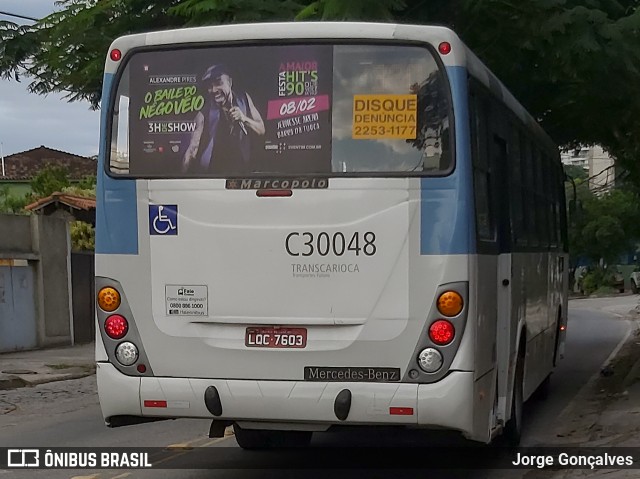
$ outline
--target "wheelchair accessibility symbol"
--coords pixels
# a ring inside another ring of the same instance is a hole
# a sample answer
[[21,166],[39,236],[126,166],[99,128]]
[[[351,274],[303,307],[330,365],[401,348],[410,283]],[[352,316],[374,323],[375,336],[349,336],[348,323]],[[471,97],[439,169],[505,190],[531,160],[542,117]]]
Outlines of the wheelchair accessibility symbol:
[[149,229],[150,235],[178,235],[178,217],[177,215],[178,209],[177,205],[149,205]]

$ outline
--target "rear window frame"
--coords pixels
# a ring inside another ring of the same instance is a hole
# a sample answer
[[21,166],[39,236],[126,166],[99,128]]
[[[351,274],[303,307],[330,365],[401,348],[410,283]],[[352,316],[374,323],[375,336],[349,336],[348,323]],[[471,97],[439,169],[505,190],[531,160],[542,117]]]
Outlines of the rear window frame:
[[[446,67],[435,46],[428,42],[404,40],[396,41],[370,39],[346,39],[342,38],[328,39],[301,38],[297,39],[216,41],[202,42],[189,42],[168,45],[164,44],[134,47],[128,50],[123,57],[110,87],[110,97],[106,112],[107,118],[104,142],[105,153],[103,169],[106,175],[113,179],[132,180],[224,180],[288,178],[330,179],[335,178],[440,178],[450,176],[455,170],[457,162],[455,118],[451,85]],[[143,52],[176,51],[188,49],[219,47],[262,46],[286,46],[289,45],[339,45],[392,46],[399,47],[404,46],[424,48],[430,52],[445,83],[445,94],[448,102],[450,163],[448,169],[429,172],[335,172],[323,173],[256,173],[232,175],[214,175],[188,174],[178,177],[174,175],[142,175],[113,173],[110,166],[112,150],[113,118],[121,79],[131,58],[135,55]]]

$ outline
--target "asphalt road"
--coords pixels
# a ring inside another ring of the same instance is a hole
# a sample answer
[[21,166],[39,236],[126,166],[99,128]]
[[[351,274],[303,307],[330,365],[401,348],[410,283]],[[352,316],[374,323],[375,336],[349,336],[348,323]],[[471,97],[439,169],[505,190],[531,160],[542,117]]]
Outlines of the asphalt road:
[[[65,479],[183,478],[198,479],[210,478],[289,477],[406,477],[425,478],[425,471],[415,470],[339,471],[228,469],[219,469],[220,464],[229,464],[229,458],[238,456],[250,466],[253,460],[250,453],[239,450],[232,436],[220,439],[207,439],[209,420],[187,420],[167,421],[111,430],[104,426],[95,394],[95,377],[88,378],[4,392],[0,396],[0,401],[17,405],[16,411],[0,416],[0,447],[74,447],[78,446],[115,447],[165,447],[173,445],[174,449],[152,454],[152,462],[169,467],[178,464],[191,469],[137,470],[56,470],[0,471],[0,478],[19,477]],[[612,299],[573,301],[570,306],[565,357],[553,375],[551,391],[547,400],[532,400],[526,405],[524,445],[545,445],[554,434],[557,419],[578,392],[601,367],[629,330],[629,323],[620,317],[638,303],[638,296],[625,296]],[[466,445],[456,437],[428,432],[414,432],[400,434],[396,431],[348,431],[341,434],[331,433],[315,434],[313,444],[338,448],[335,454],[348,454],[347,446],[360,445],[367,446],[428,445],[445,444]],[[522,477],[523,471],[486,470],[467,473],[461,476],[451,471],[429,472],[428,478],[462,477],[473,479],[513,479]],[[207,446],[210,454],[194,453],[189,447]],[[402,461],[402,454],[412,455],[411,448],[392,452]],[[443,458],[444,466],[451,466],[457,459]],[[384,450],[371,450],[371,454],[386,454]]]

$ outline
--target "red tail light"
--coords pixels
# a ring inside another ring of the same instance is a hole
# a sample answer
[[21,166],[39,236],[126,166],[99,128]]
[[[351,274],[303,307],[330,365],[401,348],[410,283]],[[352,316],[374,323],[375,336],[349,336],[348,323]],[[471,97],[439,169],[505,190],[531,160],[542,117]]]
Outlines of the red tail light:
[[105,331],[108,336],[113,339],[121,339],[127,334],[128,330],[128,322],[123,316],[119,315],[110,315],[106,320],[104,325]]
[[112,51],[111,49],[110,56],[111,60],[115,62],[119,61],[122,57],[122,54],[120,50],[118,49],[113,49]]
[[292,190],[288,189],[271,190],[267,189],[261,189],[256,191],[256,195],[259,197],[289,197],[293,194]]
[[454,339],[455,333],[455,329],[452,323],[446,320],[438,320],[431,324],[429,331],[429,337],[435,344],[440,345],[445,345],[450,343]]
[[441,42],[438,47],[439,52],[443,55],[446,55],[450,53],[451,51],[451,44],[448,42]]

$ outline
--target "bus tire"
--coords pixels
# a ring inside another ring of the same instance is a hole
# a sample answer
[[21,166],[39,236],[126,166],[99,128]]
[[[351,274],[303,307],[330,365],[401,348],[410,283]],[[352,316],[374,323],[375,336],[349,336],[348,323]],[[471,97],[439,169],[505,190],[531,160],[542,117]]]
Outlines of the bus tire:
[[544,400],[548,399],[550,393],[551,385],[551,374],[546,376],[546,377],[538,387],[536,394],[537,399],[545,401]]
[[519,445],[522,433],[523,408],[524,404],[523,395],[524,371],[524,351],[520,351],[517,359],[514,383],[510,418],[505,427],[504,438],[508,446],[514,447]]
[[309,446],[312,436],[312,431],[293,431],[271,430],[243,429],[234,423],[234,432],[237,443],[241,448],[249,450],[303,447]]

